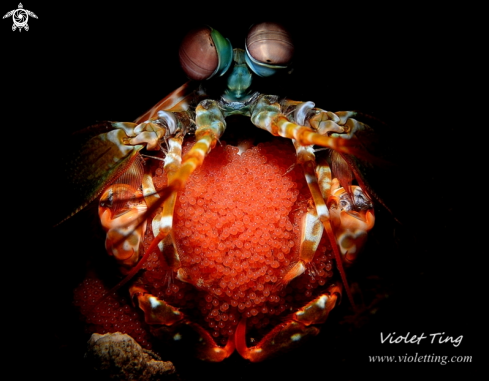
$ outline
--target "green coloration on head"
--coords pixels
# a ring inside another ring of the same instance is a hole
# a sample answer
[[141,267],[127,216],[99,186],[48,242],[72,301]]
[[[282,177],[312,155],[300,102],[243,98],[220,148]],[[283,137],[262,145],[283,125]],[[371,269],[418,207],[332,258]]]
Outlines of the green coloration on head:
[[250,93],[250,89],[252,81],[252,74],[249,69],[244,59],[244,51],[240,49],[234,49],[234,65],[231,72],[228,76],[227,83],[227,88],[225,92],[226,98],[231,101],[240,101],[247,97]]
[[233,57],[233,49],[229,40],[225,38],[215,29],[211,28],[211,34],[212,38],[217,50],[219,59],[218,67],[212,76],[222,76],[228,70],[232,63]]

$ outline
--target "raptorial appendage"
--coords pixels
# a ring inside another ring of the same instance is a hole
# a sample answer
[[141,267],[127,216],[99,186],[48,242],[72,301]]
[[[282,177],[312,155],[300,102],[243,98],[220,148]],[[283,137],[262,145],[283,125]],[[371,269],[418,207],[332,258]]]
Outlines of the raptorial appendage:
[[[340,173],[347,188],[342,187],[335,175],[335,165],[331,162],[341,160],[340,156],[324,155],[317,161],[315,146],[320,145],[331,152],[351,153],[356,150],[354,131],[364,126],[350,118],[354,113],[334,113],[315,108],[312,102],[275,102],[273,97],[261,96],[251,112],[252,121],[273,134],[291,139],[295,149],[297,166],[301,168],[310,197],[309,205],[301,218],[297,257],[284,268],[274,287],[281,290],[306,273],[315,273],[318,252],[323,250],[325,236],[331,245],[331,254],[335,261],[348,297],[353,302],[343,267],[352,264],[365,242],[368,232],[374,225],[373,205],[361,187],[351,184],[354,174],[350,173],[346,161]],[[183,191],[192,175],[200,168],[223,134],[226,126],[225,115],[216,101],[201,101],[195,109],[195,141],[184,155],[182,147],[189,124],[182,126],[172,122],[180,120],[179,113],[158,111],[158,117],[132,128],[136,136],[123,139],[123,144],[146,144],[147,148],[156,149],[164,142],[165,152],[163,171],[166,175],[166,184],[155,187],[150,169],[138,170],[139,186],[124,178],[106,189],[100,201],[100,215],[102,224],[107,232],[107,249],[118,261],[126,277],[117,287],[129,281],[143,266],[149,255],[156,251],[161,252],[167,266],[165,278],[178,280],[205,290],[206,281],[196,277],[182,262],[179,243],[174,241],[174,214],[179,192]],[[314,325],[323,323],[343,292],[341,283],[333,283],[288,317],[286,322],[275,327],[251,347],[248,341],[249,317],[245,316],[235,325],[235,332],[220,344],[199,324],[193,321],[182,311],[160,296],[155,295],[138,281],[130,286],[130,294],[144,313],[146,323],[162,331],[177,332],[180,325],[188,325],[198,332],[204,345],[200,347],[199,357],[209,361],[220,361],[232,354],[235,349],[245,358],[251,361],[260,361],[317,334],[320,330]],[[154,238],[143,254],[141,248],[148,222]]]
[[[85,145],[82,154],[90,155],[91,167],[81,172],[87,183],[95,184],[87,199],[99,198],[99,216],[106,233],[106,248],[119,264],[124,277],[111,292],[132,280],[129,290],[133,304],[143,311],[148,330],[157,337],[181,338],[182,327],[191,327],[198,334],[197,357],[207,361],[222,361],[237,350],[242,357],[252,361],[260,361],[293,347],[319,332],[317,325],[323,323],[345,292],[354,307],[344,268],[352,264],[364,246],[375,221],[372,197],[377,200],[356,164],[375,160],[367,149],[370,127],[355,119],[355,112],[331,112],[315,107],[314,103],[285,100],[251,90],[253,76],[268,76],[288,67],[293,47],[287,32],[276,23],[264,23],[252,28],[245,49],[232,49],[229,41],[211,28],[198,28],[187,37],[180,51],[185,68],[209,67],[205,79],[226,74],[225,86],[216,98],[210,98],[200,75],[167,96],[133,123],[108,123]],[[236,115],[251,120],[249,128],[257,127],[272,134],[260,142],[249,142],[259,135],[237,130],[228,135],[236,146],[226,145],[226,125]],[[272,46],[271,50],[255,49],[259,46]],[[201,57],[201,47],[210,54]]]
[[147,209],[146,204],[142,198],[142,193],[131,186],[127,184],[114,184],[107,188],[100,199],[99,206],[99,216],[102,226],[107,233],[105,247],[108,253],[114,256],[117,261],[121,266],[122,273],[125,273],[136,265],[141,257],[141,249],[142,242],[146,229],[146,217],[145,213]]
[[375,221],[375,217],[372,203],[359,186],[352,186],[349,194],[344,188],[339,186],[339,180],[333,179],[332,183],[331,194],[327,201],[328,209],[329,209],[333,228],[338,246],[342,255],[343,262],[347,265],[352,264],[365,244],[367,239],[368,232],[373,228]]

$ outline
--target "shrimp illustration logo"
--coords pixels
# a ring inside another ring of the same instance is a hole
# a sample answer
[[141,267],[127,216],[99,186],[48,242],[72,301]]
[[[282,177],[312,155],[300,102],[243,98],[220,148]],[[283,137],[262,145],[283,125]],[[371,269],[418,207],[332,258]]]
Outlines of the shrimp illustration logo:
[[39,17],[32,12],[28,10],[24,9],[22,3],[18,3],[18,9],[10,11],[3,16],[4,19],[12,15],[13,22],[12,29],[14,32],[18,28],[20,33],[23,27],[27,31],[30,29],[27,23],[29,16],[33,17],[37,19]]

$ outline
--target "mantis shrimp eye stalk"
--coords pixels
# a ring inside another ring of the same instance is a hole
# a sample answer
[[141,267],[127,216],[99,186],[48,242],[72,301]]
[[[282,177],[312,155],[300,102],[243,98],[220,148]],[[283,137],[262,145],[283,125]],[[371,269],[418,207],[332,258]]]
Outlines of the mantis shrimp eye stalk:
[[182,42],[179,51],[179,55],[181,67],[190,79],[199,81],[209,79],[216,75],[221,76],[228,70],[232,62],[233,54],[231,44],[228,39],[226,39],[216,30],[206,26],[193,30],[188,33]]
[[[111,290],[101,289],[98,279],[84,282],[77,291],[77,304],[93,329],[105,332],[126,330],[150,348],[150,333],[157,339],[179,340],[189,328],[197,333],[196,356],[205,361],[222,361],[236,350],[245,359],[256,362],[290,349],[316,334],[345,291],[354,309],[353,297],[346,278],[346,269],[354,262],[375,222],[370,188],[356,165],[373,158],[366,148],[371,128],[353,118],[358,114],[350,111],[331,112],[319,108],[312,102],[301,102],[261,93],[252,88],[253,78],[266,77],[291,66],[294,50],[291,35],[278,23],[262,23],[250,27],[244,49],[232,49],[230,42],[211,27],[196,28],[184,38],[179,51],[181,64],[190,81],[164,98],[134,122],[107,122],[97,128],[95,136],[86,141],[82,151],[89,160],[80,183],[96,184],[87,194],[92,199],[99,197],[99,218],[106,235],[105,247],[121,270],[122,278]],[[117,301],[127,284],[130,306]],[[145,323],[131,324],[139,312]],[[122,320],[121,325],[114,316],[114,307]]]
[[262,77],[267,77],[274,74],[278,70],[287,68],[291,63],[294,52],[294,47],[291,36],[285,28],[279,24],[275,23],[261,23],[251,27],[247,36],[245,45],[246,49],[246,61],[248,65],[254,73]]

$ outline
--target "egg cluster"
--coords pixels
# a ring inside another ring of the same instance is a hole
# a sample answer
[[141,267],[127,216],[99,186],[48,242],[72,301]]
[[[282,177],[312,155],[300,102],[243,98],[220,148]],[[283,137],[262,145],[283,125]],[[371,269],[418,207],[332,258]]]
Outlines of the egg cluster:
[[81,313],[85,318],[87,325],[87,331],[103,334],[110,332],[117,332],[126,333],[130,335],[144,347],[148,349],[152,347],[149,341],[149,335],[143,323],[139,312],[124,299],[114,295],[107,294],[109,291],[100,280],[95,277],[89,276],[74,290],[74,304],[79,308]]
[[[268,325],[272,316],[280,315],[291,309],[295,301],[311,298],[313,288],[326,283],[326,279],[331,276],[332,258],[325,255],[318,255],[311,267],[313,275],[293,284],[301,290],[296,296],[294,290],[281,283],[283,277],[300,258],[301,221],[310,203],[310,194],[301,169],[295,162],[295,152],[289,141],[277,139],[272,143],[263,143],[242,152],[235,146],[222,145],[215,148],[201,167],[190,178],[184,190],[179,193],[175,210],[173,234],[187,282],[192,284],[201,292],[195,301],[213,337],[232,335],[242,315],[249,318],[249,324],[259,327]],[[326,253],[329,243],[324,239],[319,251]]]
[[[147,292],[181,311],[187,320],[200,325],[207,330],[218,344],[225,345],[229,337],[233,335],[237,325],[243,317],[247,318],[249,328],[266,332],[287,315],[302,307],[319,294],[333,274],[334,259],[329,242],[324,233],[314,259],[306,267],[306,272],[287,284],[281,280],[300,259],[300,243],[303,217],[312,206],[310,194],[301,167],[296,165],[294,148],[286,139],[276,139],[270,143],[263,143],[240,152],[239,148],[223,143],[214,148],[204,162],[190,177],[184,189],[178,195],[175,209],[172,235],[180,258],[183,281],[179,280],[164,254],[157,249],[149,255],[137,279],[138,284]],[[92,332],[104,333],[118,331],[129,334],[144,346],[149,347],[147,328],[140,310],[114,296],[107,296],[97,302],[108,290],[96,278],[87,278],[75,291],[75,302],[86,317]],[[167,183],[166,174],[159,167],[152,178],[158,189]],[[154,237],[149,223],[143,242],[143,252],[148,249]],[[184,153],[190,148],[188,143],[184,148]]]
[[[218,149],[209,161],[193,176],[179,196],[175,212],[174,233],[183,267],[189,278],[205,287],[211,284],[232,298],[234,289],[246,284],[248,289],[263,292],[267,284],[274,283],[283,276],[290,264],[298,259],[298,240],[300,233],[299,221],[307,204],[296,203],[303,184],[296,181],[297,170],[286,171],[293,165],[293,161],[281,160],[279,166],[276,159],[274,165],[267,162],[273,158],[291,157],[276,147],[263,144],[245,151],[239,156],[237,147],[227,146]],[[291,211],[295,204],[297,210]]]

